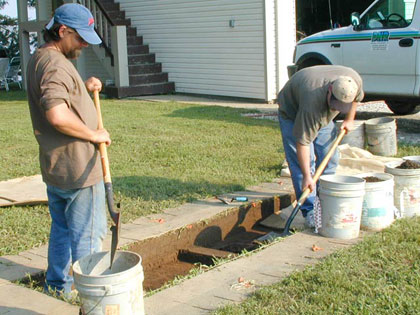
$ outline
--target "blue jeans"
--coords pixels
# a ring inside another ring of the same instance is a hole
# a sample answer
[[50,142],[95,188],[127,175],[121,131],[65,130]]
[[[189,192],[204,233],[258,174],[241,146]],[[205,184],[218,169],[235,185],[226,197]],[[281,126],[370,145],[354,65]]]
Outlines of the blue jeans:
[[[285,153],[291,175],[296,197],[298,199],[302,193],[302,185],[303,177],[297,157],[296,143],[296,139],[293,135],[294,122],[291,120],[285,119],[279,116],[279,120],[283,143]],[[310,161],[311,173],[315,174],[315,167],[317,168],[327,154],[330,147],[334,141],[337,135],[337,130],[333,121],[331,121],[328,125],[320,129],[316,138],[310,145]],[[302,214],[305,218],[309,211],[313,210],[313,206],[316,194],[313,190],[301,207]],[[326,167],[323,174],[334,174],[339,161],[338,151],[336,150]]]
[[48,290],[48,286],[53,290],[60,291],[65,294],[70,293],[73,282],[73,277],[69,275],[70,265],[82,257],[101,250],[102,246],[102,242],[106,235],[107,229],[107,224],[105,206],[105,199],[104,184],[102,181],[95,185],[80,189],[64,190],[47,184],[47,190],[49,205],[49,209],[52,220],[48,251],[48,265],[45,289]]

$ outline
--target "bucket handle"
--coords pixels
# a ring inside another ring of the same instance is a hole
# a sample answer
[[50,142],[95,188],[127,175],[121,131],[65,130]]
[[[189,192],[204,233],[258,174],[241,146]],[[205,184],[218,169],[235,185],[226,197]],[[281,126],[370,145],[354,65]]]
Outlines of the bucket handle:
[[409,199],[409,192],[406,187],[401,191],[400,196],[400,213],[401,217],[403,217],[405,212],[405,208],[404,206],[405,202],[404,202],[408,197]]
[[104,290],[91,290],[91,292],[102,293],[104,293],[103,294],[97,303],[87,312],[84,314],[87,315],[89,314],[100,304],[107,294],[112,294],[112,286],[110,285],[105,285],[103,286]]
[[397,208],[398,207],[393,206],[394,213],[394,217],[397,219],[401,219],[402,217],[401,211]]
[[[112,293],[113,289],[111,285],[103,285],[100,287],[96,286],[92,286],[85,284],[82,286],[87,287],[92,287],[90,288],[89,288],[89,292],[93,294],[95,296],[101,296],[112,295]],[[93,289],[94,288],[96,289]]]

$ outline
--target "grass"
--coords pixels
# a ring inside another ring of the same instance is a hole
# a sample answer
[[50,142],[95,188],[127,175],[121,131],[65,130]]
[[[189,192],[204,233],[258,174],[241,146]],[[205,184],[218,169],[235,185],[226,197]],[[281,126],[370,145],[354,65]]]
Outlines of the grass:
[[[184,105],[176,103],[152,103],[130,100],[102,100],[104,123],[112,135],[113,143],[109,150],[116,200],[122,203],[124,222],[196,199],[241,189],[249,185],[271,180],[279,175],[282,160],[281,141],[277,123],[267,120],[257,120],[240,116],[245,110],[210,106]],[[282,282],[264,288],[240,305],[231,305],[218,310],[214,314],[372,314],[416,314],[420,308],[418,293],[420,289],[420,218],[400,220],[390,228],[370,236],[353,248],[329,256],[319,264],[293,274]],[[38,158],[38,148],[32,133],[25,93],[20,91],[5,93],[0,92],[0,140],[2,150],[0,181],[39,173]],[[0,255],[14,254],[47,242],[49,230],[49,215],[46,206],[0,208]],[[399,144],[399,156],[420,155],[420,147],[407,144]],[[28,281],[33,287],[40,286],[33,278]],[[190,276],[202,272],[205,268],[198,267]]]
[[213,312],[218,315],[249,314],[372,314],[419,314],[420,300],[417,295],[420,290],[420,217],[398,221],[389,228],[378,233],[366,237],[363,241],[350,249],[342,250],[326,258],[318,265],[307,267],[304,271],[293,274],[281,282],[263,288],[239,305],[230,305]]
[[[113,142],[108,149],[115,197],[116,201],[121,203],[124,223],[139,217],[154,213],[197,199],[206,198],[218,194],[241,190],[248,186],[271,180],[279,175],[283,155],[279,150],[281,146],[281,136],[276,122],[243,117],[239,114],[251,111],[249,110],[212,106],[188,105],[176,103],[145,102],[134,100],[101,100],[102,112],[105,127],[110,131]],[[2,143],[2,158],[0,162],[0,181],[39,173],[38,146],[33,135],[25,92],[20,91],[0,92],[0,143]],[[25,207],[0,208],[0,220],[2,224],[0,235],[0,255],[11,255],[47,242],[50,222],[47,206]]]

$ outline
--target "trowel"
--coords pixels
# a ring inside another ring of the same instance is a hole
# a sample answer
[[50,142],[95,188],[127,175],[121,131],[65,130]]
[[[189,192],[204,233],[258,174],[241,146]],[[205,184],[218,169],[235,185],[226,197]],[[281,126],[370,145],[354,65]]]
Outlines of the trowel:
[[[99,148],[102,166],[104,181],[106,197],[107,205],[113,224],[110,229],[112,232],[111,250],[110,261],[110,269],[111,269],[117,248],[119,239],[120,229],[120,212],[114,210],[114,202],[112,184],[110,172],[109,162],[107,152],[106,143],[100,143]],[[98,128],[103,130],[103,124],[100,105],[99,97],[99,93],[96,89],[93,94],[94,96],[94,101],[97,112],[98,122]]]
[[[256,242],[271,242],[278,238],[282,238],[291,235],[290,227],[296,215],[307,198],[311,192],[308,186],[302,193],[298,200],[296,205],[289,217],[285,225],[284,229],[282,233],[271,232],[257,239]],[[313,177],[314,184],[316,183],[324,170],[334,152],[346,133],[346,129],[342,129],[326,155],[316,171]]]

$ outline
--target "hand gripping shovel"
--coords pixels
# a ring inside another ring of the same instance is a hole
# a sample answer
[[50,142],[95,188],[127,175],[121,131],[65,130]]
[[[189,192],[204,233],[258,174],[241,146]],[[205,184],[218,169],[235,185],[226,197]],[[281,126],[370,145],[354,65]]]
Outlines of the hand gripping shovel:
[[[115,255],[119,239],[120,227],[120,212],[114,211],[114,203],[112,185],[108,158],[106,144],[104,143],[100,143],[99,148],[101,160],[104,179],[105,190],[108,210],[113,221],[114,225],[112,225],[110,229],[112,232],[111,252],[110,265],[110,269],[111,269]],[[98,128],[101,129],[103,128],[103,124],[100,105],[99,98],[99,93],[96,89],[94,92],[94,101],[97,112],[98,122]]]
[[[282,233],[271,232],[257,239],[257,242],[273,242],[276,238],[285,237],[291,235],[290,228],[292,222],[303,204],[310,193],[309,187],[307,187],[302,193],[295,207],[289,217],[285,225],[285,227]],[[326,155],[316,171],[313,177],[314,182],[316,183],[324,170],[335,150],[343,138],[346,133],[346,129],[342,129]]]

